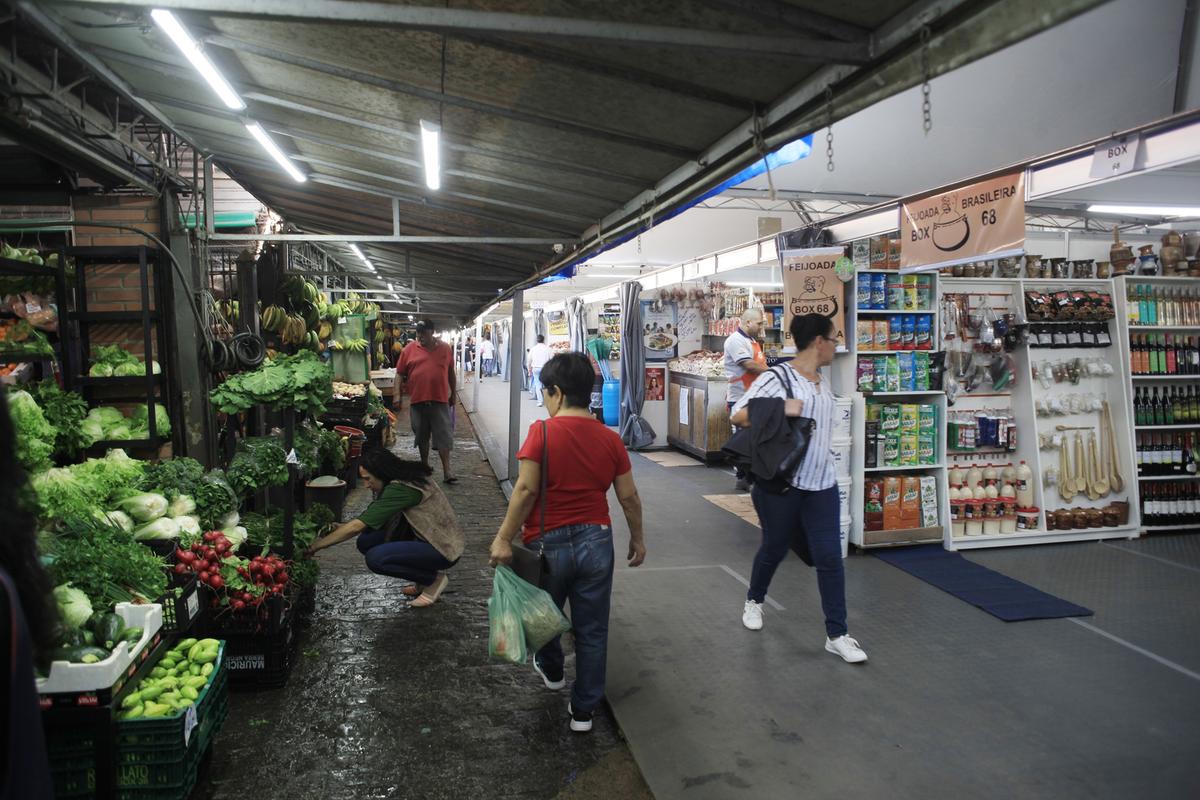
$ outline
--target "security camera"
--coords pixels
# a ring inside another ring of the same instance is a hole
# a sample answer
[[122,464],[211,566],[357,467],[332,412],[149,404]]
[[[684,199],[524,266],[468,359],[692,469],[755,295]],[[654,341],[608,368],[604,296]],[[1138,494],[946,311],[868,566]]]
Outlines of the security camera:
[[564,245],[561,243],[555,243],[552,247],[555,254],[561,254],[564,249]]

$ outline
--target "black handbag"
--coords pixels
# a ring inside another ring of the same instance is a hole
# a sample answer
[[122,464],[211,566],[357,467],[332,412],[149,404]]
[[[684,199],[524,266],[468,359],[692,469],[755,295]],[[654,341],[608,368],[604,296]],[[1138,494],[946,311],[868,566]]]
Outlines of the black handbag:
[[[735,432],[722,448],[730,463],[741,472],[748,475],[751,483],[772,494],[783,494],[791,488],[791,480],[804,461],[816,424],[814,419],[806,417],[786,417],[789,446],[770,475],[757,474],[753,469],[751,457],[753,434],[750,428],[741,428]],[[773,368],[771,371],[784,386],[787,399],[794,399],[791,383]]]
[[542,421],[542,435],[543,439],[539,491],[540,512],[538,546],[536,552],[522,544],[514,544],[512,548],[513,552],[512,569],[521,578],[532,585],[542,587],[543,578],[549,571],[544,552],[545,516],[548,458],[548,425]]

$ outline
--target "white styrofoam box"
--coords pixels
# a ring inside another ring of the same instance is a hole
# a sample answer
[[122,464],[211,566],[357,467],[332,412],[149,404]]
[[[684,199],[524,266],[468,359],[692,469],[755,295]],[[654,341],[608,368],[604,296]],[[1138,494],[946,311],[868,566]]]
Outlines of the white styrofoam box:
[[830,445],[835,465],[836,473],[839,479],[844,478],[849,478],[851,473],[851,458],[852,442],[850,439],[840,440],[834,439]]
[[832,438],[836,440],[843,439],[850,439],[853,437],[852,424],[852,398],[836,398],[835,420],[832,434]]
[[843,477],[839,476],[837,480],[838,489],[841,513],[842,519],[849,519],[851,512],[851,493],[852,479],[848,477]]
[[841,554],[842,558],[846,558],[848,554],[849,536],[852,524],[852,518],[843,516],[840,520],[840,538]]
[[135,643],[119,643],[107,659],[91,664],[80,664],[63,661],[52,661],[48,677],[36,679],[38,694],[84,692],[105,689],[113,686],[142,650],[147,647],[162,626],[162,606],[158,604],[144,604],[118,603],[114,612],[123,619],[125,627],[143,627],[142,637]]

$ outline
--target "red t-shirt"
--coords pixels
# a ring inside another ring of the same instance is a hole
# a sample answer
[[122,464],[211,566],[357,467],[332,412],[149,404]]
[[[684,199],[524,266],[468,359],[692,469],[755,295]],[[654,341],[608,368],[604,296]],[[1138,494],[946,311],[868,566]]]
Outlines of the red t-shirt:
[[[545,529],[550,530],[574,524],[611,524],[606,493],[616,477],[631,470],[631,464],[623,442],[617,434],[592,417],[558,416],[546,421],[547,428],[549,468],[547,472]],[[532,423],[517,458],[542,463],[542,421]],[[543,498],[539,497],[525,523],[522,541],[528,543],[539,536],[540,511]]]
[[397,374],[407,376],[407,386],[411,403],[434,402],[449,403],[449,381],[448,376],[453,363],[453,352],[449,345],[437,341],[432,349],[428,349],[415,342],[404,348],[397,364]]

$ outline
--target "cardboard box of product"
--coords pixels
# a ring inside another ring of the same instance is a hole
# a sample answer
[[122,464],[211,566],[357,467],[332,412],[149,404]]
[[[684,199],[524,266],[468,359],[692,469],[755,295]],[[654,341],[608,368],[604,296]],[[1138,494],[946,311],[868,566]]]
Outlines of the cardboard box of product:
[[923,465],[931,465],[936,463],[936,437],[934,434],[918,433],[918,444],[917,463]]
[[864,529],[870,531],[884,530],[884,508],[883,503],[884,495],[882,479],[868,479],[864,485],[865,498],[864,503]]
[[899,431],[889,431],[884,434],[883,457],[883,463],[877,466],[900,466],[901,436]]
[[939,518],[938,507],[938,501],[936,485],[936,478],[932,476],[920,476],[921,518],[920,527],[937,527]]
[[900,459],[899,464],[902,466],[918,466],[919,435],[914,434],[910,434],[900,433]]
[[919,476],[905,476],[902,480],[900,522],[901,528],[913,528],[920,527],[921,514],[920,481]]
[[919,406],[912,404],[904,404],[900,406],[900,430],[902,434],[916,435],[919,431]]
[[895,403],[882,406],[881,419],[882,422],[881,429],[884,433],[899,432],[901,424],[901,407]]
[[869,319],[865,320],[860,319],[856,321],[856,342],[858,351],[863,352],[873,351],[875,346],[874,341],[874,320]]
[[902,527],[901,519],[901,478],[897,476],[888,476],[883,479],[883,526],[885,530],[897,529]]
[[935,434],[937,425],[937,409],[935,405],[931,404],[921,404],[918,409],[919,419],[919,432],[925,434]]

